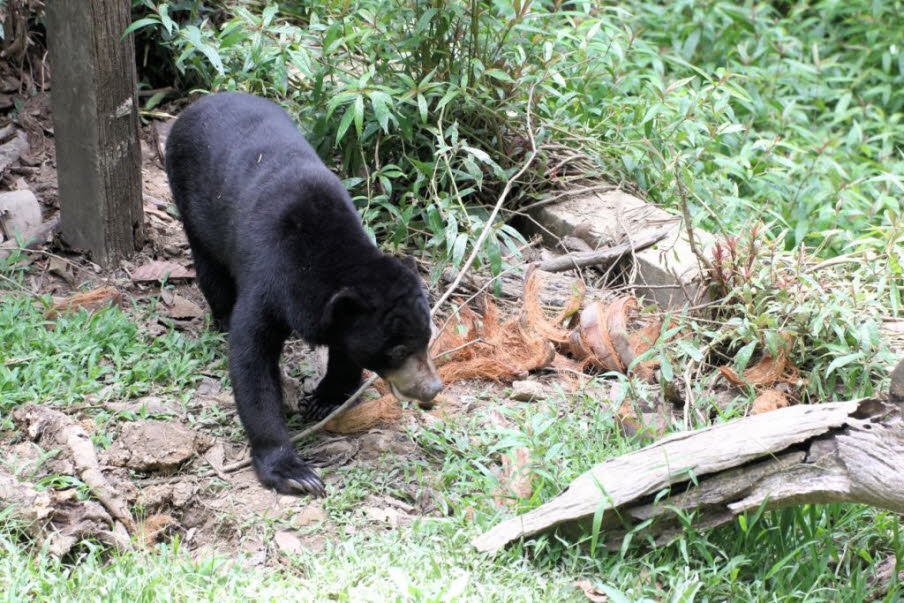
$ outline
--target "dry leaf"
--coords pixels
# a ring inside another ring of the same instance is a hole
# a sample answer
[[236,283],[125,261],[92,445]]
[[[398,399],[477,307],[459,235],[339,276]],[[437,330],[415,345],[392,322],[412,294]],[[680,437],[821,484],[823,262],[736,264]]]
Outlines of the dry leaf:
[[313,524],[318,524],[327,520],[327,515],[323,508],[315,503],[311,503],[300,511],[293,517],[292,524],[297,528],[307,527]]
[[[570,351],[575,358],[594,365],[604,370],[625,373],[636,357],[650,349],[659,337],[662,325],[661,320],[638,316],[639,305],[635,297],[625,296],[608,305],[596,302],[586,307],[580,317],[580,324],[569,336]],[[633,373],[648,381],[653,381],[653,373],[656,363],[652,361],[640,363],[632,369]],[[643,325],[632,330],[631,325]]]
[[594,587],[590,581],[585,579],[577,581],[573,584],[578,588],[581,589],[588,600],[594,603],[606,603],[609,599],[607,595]]
[[179,319],[189,319],[201,317],[204,313],[200,306],[189,300],[175,293],[170,304],[167,312],[172,318]]
[[188,269],[174,262],[155,260],[143,265],[135,270],[131,275],[131,280],[136,282],[153,281],[159,281],[165,279],[173,279],[192,278],[196,277],[194,271]]
[[159,541],[168,533],[179,527],[178,522],[170,516],[165,514],[159,514],[148,517],[144,522],[139,525],[139,529],[140,541],[147,547],[152,546]]
[[385,508],[373,507],[364,507],[362,510],[367,519],[374,522],[387,524],[393,527],[398,527],[409,523],[414,519],[396,509],[389,507]]
[[753,403],[752,410],[752,414],[760,414],[773,411],[778,409],[787,407],[789,403],[787,396],[781,391],[774,389],[768,389],[759,394]]
[[[744,371],[743,376],[739,376],[730,366],[723,366],[719,368],[721,374],[732,384],[738,386],[748,385],[753,386],[770,386],[778,382],[793,384],[798,383],[798,368],[788,359],[786,349],[780,349],[777,356],[766,354],[754,365]],[[791,336],[784,335],[785,343],[790,344]]]
[[71,265],[65,260],[57,256],[51,256],[48,263],[48,271],[53,274],[57,275],[65,281],[71,286],[75,287],[75,278],[72,272]]

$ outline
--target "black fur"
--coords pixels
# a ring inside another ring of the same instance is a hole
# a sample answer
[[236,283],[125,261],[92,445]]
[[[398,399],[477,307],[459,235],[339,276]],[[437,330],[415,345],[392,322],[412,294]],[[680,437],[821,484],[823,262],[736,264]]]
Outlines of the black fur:
[[239,414],[251,443],[254,466],[262,483],[284,493],[300,490],[323,495],[323,482],[292,449],[281,407],[281,386],[278,362],[285,339],[294,331],[310,344],[329,346],[328,371],[313,395],[312,416],[323,416],[359,387],[363,367],[378,372],[395,369],[409,354],[425,351],[430,335],[429,309],[418,275],[398,260],[380,252],[366,236],[346,189],[306,142],[288,115],[273,102],[244,94],[226,93],[205,97],[184,111],[171,130],[166,147],[166,170],[193,254],[198,282],[218,325],[229,332],[229,368]]

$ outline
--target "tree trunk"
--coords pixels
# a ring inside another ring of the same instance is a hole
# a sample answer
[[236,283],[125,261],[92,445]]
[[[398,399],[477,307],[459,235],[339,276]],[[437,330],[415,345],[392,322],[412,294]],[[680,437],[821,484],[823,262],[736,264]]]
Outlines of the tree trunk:
[[49,52],[53,78],[52,101],[63,238],[72,247],[90,250],[95,261],[108,266],[120,258],[129,256],[143,245],[143,214],[141,188],[141,164],[137,104],[136,71],[132,36],[121,37],[130,22],[131,4],[129,0],[48,0],[46,7]]

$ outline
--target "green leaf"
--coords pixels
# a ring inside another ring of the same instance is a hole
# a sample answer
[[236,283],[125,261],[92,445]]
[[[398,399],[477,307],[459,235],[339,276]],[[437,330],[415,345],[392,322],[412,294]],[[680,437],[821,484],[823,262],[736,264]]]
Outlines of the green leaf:
[[514,81],[507,73],[501,70],[493,68],[495,69],[489,69],[484,72],[484,74],[494,79],[505,82],[509,83],[513,83]]
[[437,105],[437,110],[441,110],[444,106],[453,100],[460,95],[460,91],[458,89],[450,88],[443,96]]
[[673,381],[674,377],[674,373],[672,365],[666,354],[660,354],[660,369],[662,378],[667,382]]
[[376,119],[385,133],[389,134],[389,123],[391,115],[388,105],[389,96],[381,92],[370,92],[369,94]]
[[836,358],[829,364],[825,374],[827,378],[835,371],[853,362],[864,358],[864,352],[856,352]]
[[419,93],[417,95],[417,102],[419,113],[420,118],[422,123],[426,123],[428,118],[428,107],[426,99],[423,94]]
[[339,143],[348,129],[354,117],[354,110],[353,105],[349,105],[340,121],[336,136],[336,143]]
[[272,4],[267,6],[264,10],[262,14],[262,23],[261,27],[264,29],[270,26],[270,25],[278,11],[278,5]]
[[140,29],[153,25],[160,25],[160,20],[156,17],[146,17],[135,21],[126,28],[121,37],[123,39],[132,33]]
[[217,72],[218,74],[223,75],[225,71],[222,61],[217,51],[202,40],[202,32],[197,26],[190,26],[185,28],[180,32],[183,38],[187,41],[205,56]]
[[364,102],[363,97],[360,95],[356,97],[354,105],[354,117],[356,132],[360,138],[363,132],[364,108]]
[[739,373],[745,370],[757,345],[757,341],[752,341],[745,345],[735,356],[735,361],[736,369]]

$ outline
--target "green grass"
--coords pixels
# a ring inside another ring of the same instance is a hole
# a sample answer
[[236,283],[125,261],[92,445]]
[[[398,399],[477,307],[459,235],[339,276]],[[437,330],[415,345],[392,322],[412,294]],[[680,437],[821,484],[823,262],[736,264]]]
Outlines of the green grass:
[[118,309],[105,309],[90,313],[84,310],[65,314],[50,322],[43,317],[51,300],[16,293],[0,296],[0,413],[6,418],[13,407],[27,402],[66,405],[82,401],[91,394],[110,399],[136,397],[153,391],[179,394],[187,393],[203,369],[223,368],[224,349],[221,337],[205,329],[197,339],[171,328],[158,337],[143,332],[136,321],[153,309],[134,309],[132,316]]

